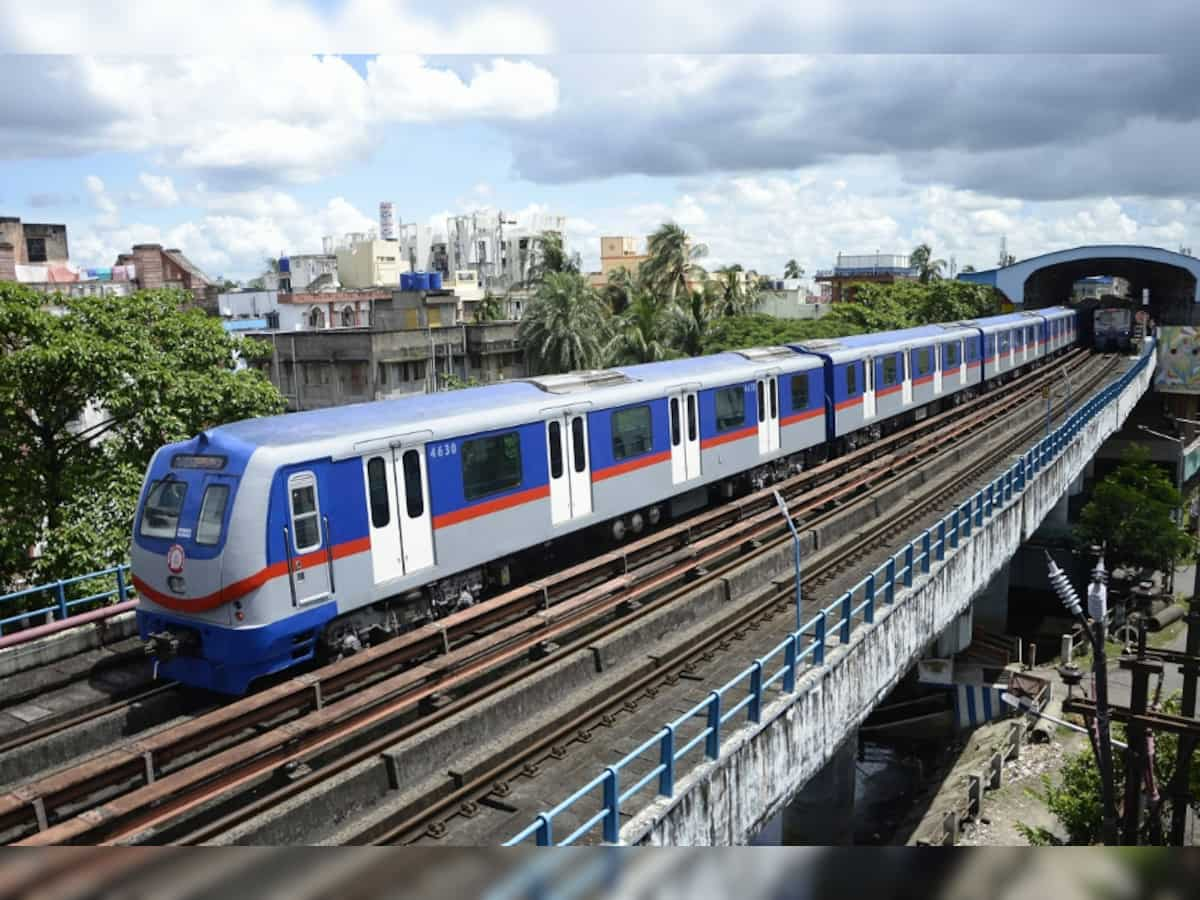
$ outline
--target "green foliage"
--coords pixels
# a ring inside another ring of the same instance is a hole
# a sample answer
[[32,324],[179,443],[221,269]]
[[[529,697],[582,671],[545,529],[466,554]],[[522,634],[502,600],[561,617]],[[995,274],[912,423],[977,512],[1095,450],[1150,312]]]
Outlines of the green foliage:
[[746,285],[749,279],[743,277],[743,267],[737,264],[717,269],[715,273],[717,277],[715,290],[718,298],[718,306],[720,314],[727,317],[742,316],[752,310],[758,298],[757,284]]
[[1170,571],[1176,561],[1192,554],[1195,549],[1191,536],[1172,518],[1182,507],[1182,498],[1164,471],[1150,461],[1149,450],[1139,445],[1131,445],[1124,455],[1122,464],[1096,487],[1091,499],[1082,511],[1076,533],[1087,544],[1106,544],[1106,556],[1109,566]]
[[697,280],[704,272],[697,261],[707,255],[707,245],[692,242],[690,236],[675,222],[666,222],[649,237],[647,245],[648,258],[642,263],[639,272],[645,284],[660,298],[674,302],[675,298],[686,293],[688,280]]
[[604,346],[609,336],[609,316],[604,304],[578,272],[552,272],[546,274],[518,327],[518,339],[524,350],[530,370],[535,373],[557,373],[598,367],[602,359]]
[[578,253],[568,255],[565,249],[562,233],[552,230],[541,231],[539,238],[539,257],[531,269],[529,283],[541,283],[549,273],[578,273],[582,265]]
[[927,283],[941,279],[942,273],[946,266],[945,260],[932,258],[932,248],[927,244],[923,243],[917,246],[910,255],[910,266],[918,270],[918,276],[921,283]]
[[[0,539],[0,585],[33,573],[24,549],[39,540],[63,540],[63,546],[52,546],[38,565],[37,577],[66,577],[122,559],[127,551],[132,498],[153,452],[163,444],[183,439],[223,422],[282,411],[285,404],[275,388],[252,366],[238,369],[237,358],[253,363],[270,355],[270,346],[226,334],[219,321],[194,308],[184,308],[191,295],[170,290],[142,291],[127,297],[55,297],[53,312],[43,296],[14,283],[0,283],[0,498],[6,526]],[[93,535],[85,535],[86,523],[116,517]]]
[[606,347],[604,354],[606,363],[610,365],[621,365],[654,362],[677,356],[670,343],[673,320],[670,306],[660,303],[646,291],[636,293],[630,305],[615,321],[616,331]]
[[786,263],[783,277],[786,279],[798,279],[803,277],[805,270],[796,259],[792,258]]
[[473,376],[464,378],[455,373],[444,374],[439,376],[439,388],[443,391],[451,391],[480,386],[483,383]]
[[998,294],[988,286],[949,280],[940,280],[927,283],[901,281],[890,284],[861,284],[856,287],[856,304],[835,304],[830,314],[848,317],[865,331],[896,329],[938,322],[948,322],[994,315],[1000,311]]
[[502,301],[488,291],[476,306],[474,313],[474,320],[478,323],[500,320],[504,313]]
[[842,336],[858,332],[845,328],[844,323],[829,316],[820,319],[808,320],[782,319],[763,314],[752,314],[734,317],[723,317],[714,319],[703,339],[702,353],[708,354],[749,347],[778,345],[801,341]]

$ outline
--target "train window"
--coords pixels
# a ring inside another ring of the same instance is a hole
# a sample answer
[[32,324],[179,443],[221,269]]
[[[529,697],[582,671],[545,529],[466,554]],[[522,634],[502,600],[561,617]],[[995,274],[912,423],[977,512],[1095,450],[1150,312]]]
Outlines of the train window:
[[464,490],[464,498],[469,501],[520,485],[522,478],[519,432],[513,431],[504,434],[464,441],[461,452]]
[[756,390],[757,400],[758,421],[763,422],[766,417],[766,391],[764,382],[759,382]]
[[848,397],[857,395],[857,363],[849,363],[846,368],[846,388]]
[[289,497],[291,510],[292,534],[295,551],[301,553],[318,548],[321,544],[321,532],[319,518],[319,509],[314,478],[311,473],[300,473],[289,478]]
[[917,360],[918,374],[922,375],[929,374],[932,370],[931,354],[929,348],[922,348],[917,351]]
[[219,543],[221,534],[224,516],[229,494],[229,486],[224,484],[212,484],[207,487],[204,494],[194,537],[195,543],[203,545],[214,545]]
[[371,519],[373,528],[381,528],[387,526],[390,520],[390,513],[387,483],[386,463],[383,457],[372,457],[367,464],[368,490]]
[[651,414],[649,405],[642,405],[614,411],[611,418],[612,446],[614,459],[618,461],[630,458],[649,451],[652,447]]
[[943,345],[943,368],[955,367],[960,365],[960,361],[958,357],[958,342],[952,342]]
[[564,473],[561,426],[559,422],[550,422],[548,430],[549,438],[550,476],[554,479],[560,478]]
[[770,406],[771,419],[776,419],[778,415],[777,381],[775,377],[769,378]]
[[893,385],[897,383],[897,362],[894,354],[890,354],[882,358],[882,386],[885,387]]
[[714,394],[716,418],[716,432],[723,432],[744,424],[746,419],[745,402],[745,392],[743,386],[739,385],[715,390]]
[[575,472],[579,473],[584,471],[586,467],[586,450],[584,436],[583,416],[577,416],[572,421],[572,436],[574,467]]
[[670,419],[672,446],[679,446],[681,439],[680,416],[679,402],[677,396],[670,399]]
[[807,409],[809,404],[809,380],[807,372],[802,374],[792,376],[791,381],[791,394],[792,410],[797,411]]
[[689,394],[687,399],[688,437],[689,442],[694,442],[697,438],[697,421],[696,400],[694,394]]
[[405,451],[402,462],[405,490],[406,511],[410,518],[420,518],[424,512],[424,503],[419,452],[413,449]]
[[145,537],[169,539],[175,539],[179,517],[187,490],[187,483],[172,478],[155,482],[151,487],[143,509],[140,533]]

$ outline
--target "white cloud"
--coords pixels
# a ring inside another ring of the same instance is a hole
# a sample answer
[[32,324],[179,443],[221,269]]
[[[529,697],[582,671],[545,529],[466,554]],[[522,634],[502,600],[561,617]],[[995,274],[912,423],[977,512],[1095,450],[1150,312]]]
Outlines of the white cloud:
[[88,175],[85,179],[85,187],[89,195],[92,206],[99,212],[98,221],[111,225],[115,225],[119,219],[119,214],[117,204],[109,195],[102,179],[95,175]]
[[138,177],[150,205],[161,207],[171,207],[179,204],[179,196],[170,176],[159,176],[142,172]]
[[[532,62],[497,59],[476,63],[466,78],[444,64],[411,55],[377,57],[369,62],[365,78],[341,57],[251,55],[212,57],[56,57],[40,63],[44,76],[33,83],[28,96],[0,98],[0,156],[38,156],[46,153],[157,152],[163,165],[187,167],[227,179],[313,181],[373,152],[378,128],[388,123],[414,121],[533,119],[551,114],[558,106],[558,82],[548,70]],[[0,55],[0,75],[17,84],[28,80],[28,59]]]

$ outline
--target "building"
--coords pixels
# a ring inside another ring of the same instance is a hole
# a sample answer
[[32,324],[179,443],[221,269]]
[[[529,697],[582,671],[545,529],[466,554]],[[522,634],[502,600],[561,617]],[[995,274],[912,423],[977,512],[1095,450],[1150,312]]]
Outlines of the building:
[[1077,302],[1090,299],[1100,299],[1104,297],[1115,297],[1121,299],[1127,299],[1130,295],[1130,283],[1128,279],[1117,276],[1088,276],[1074,282],[1072,288],[1072,299]]
[[830,307],[830,303],[821,303],[819,298],[811,294],[804,283],[799,279],[784,279],[770,281],[768,286],[761,288],[758,293],[754,311],[779,318],[796,319],[816,319],[827,313]]
[[548,232],[564,234],[567,218],[557,215],[533,214],[520,224],[503,213],[480,212],[448,218],[445,242],[437,241],[431,245],[431,265],[444,273],[472,270],[477,273],[480,287],[497,295],[530,283],[542,259],[542,236]]
[[0,217],[0,243],[12,245],[14,265],[44,265],[67,264],[69,256],[66,225],[59,224],[22,223],[19,217]]
[[824,285],[830,285],[829,302],[855,302],[855,285],[863,283],[888,284],[904,280],[917,280],[918,271],[911,266],[909,256],[900,254],[862,254],[852,255],[839,253],[834,269],[817,271],[815,279],[822,287],[822,295],[824,300]]
[[[264,276],[264,286],[284,291],[317,292],[324,290],[338,290],[341,286],[338,271],[338,264],[336,254],[300,254],[281,257],[278,262],[278,271]],[[267,280],[273,280],[274,284]]]
[[399,240],[381,240],[373,232],[348,234],[336,248],[336,270],[341,286],[345,288],[358,289],[385,286],[390,287],[398,285],[401,272],[412,271],[409,260],[404,258]]
[[366,327],[370,325],[373,313],[373,305],[380,300],[391,300],[391,290],[378,288],[358,291],[332,291],[312,293],[271,290],[252,290],[224,292],[217,297],[217,312],[227,322],[261,319],[265,320],[268,328],[286,331],[319,330]]
[[625,269],[631,276],[636,275],[642,263],[648,258],[648,253],[638,253],[637,238],[630,236],[601,236],[600,243],[601,268],[599,272],[590,273],[589,282],[595,289],[606,286],[611,275],[621,269]]
[[129,281],[138,289],[177,288],[190,292],[198,304],[213,312],[217,304],[218,286],[209,278],[177,248],[164,249],[161,244],[139,244],[133,246],[130,253],[119,254],[114,266],[114,271],[119,267],[128,267]]

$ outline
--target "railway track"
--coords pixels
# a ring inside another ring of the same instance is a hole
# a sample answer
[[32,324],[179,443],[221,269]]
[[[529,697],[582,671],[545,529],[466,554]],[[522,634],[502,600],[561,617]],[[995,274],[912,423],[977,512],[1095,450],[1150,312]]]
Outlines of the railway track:
[[[208,813],[228,794],[266,786],[281,769],[358,740],[363,751],[378,752],[372,739],[398,741],[397,727],[418,729],[443,711],[421,716],[454,690],[464,696],[482,681],[492,688],[520,675],[521,662],[549,640],[568,640],[585,628],[621,628],[617,612],[635,600],[654,604],[688,587],[702,570],[729,562],[783,529],[769,490],[735,501],[613,551],[307,675],[297,677],[190,722],[51,775],[0,798],[0,825],[37,844],[92,840],[128,841],[161,835],[166,824],[202,810]],[[830,509],[913,464],[923,451],[956,439],[1026,400],[1059,373],[1053,365],[1022,377],[1001,390],[899,432],[868,448],[782,482],[776,489],[805,502],[805,510]],[[1087,366],[1086,353],[1067,356],[1063,366]],[[292,777],[285,789],[298,790],[310,776]],[[228,826],[232,812],[214,819]]]

